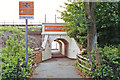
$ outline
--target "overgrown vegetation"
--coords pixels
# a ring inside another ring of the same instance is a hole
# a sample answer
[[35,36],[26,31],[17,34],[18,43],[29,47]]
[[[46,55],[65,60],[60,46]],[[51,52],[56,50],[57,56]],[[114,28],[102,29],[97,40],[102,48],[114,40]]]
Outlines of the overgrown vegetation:
[[92,55],[92,59],[93,69],[90,73],[92,76],[90,77],[94,78],[101,79],[101,78],[106,79],[119,80],[120,78],[120,72],[119,74],[120,70],[120,44],[118,47],[110,46],[104,46],[103,50],[101,47],[101,56],[102,58],[100,62],[101,63],[100,66],[96,65],[96,59],[97,61],[96,56],[97,55]]
[[[91,51],[96,54],[92,54],[92,59],[91,57],[92,61],[92,71],[87,70],[83,68],[80,66],[79,67],[78,60],[76,60],[75,65],[76,68],[80,68],[79,69],[80,74],[82,72],[84,75],[89,77],[90,78],[98,79],[109,80],[119,80],[120,78],[120,72],[119,74],[120,70],[120,44],[118,47],[112,46],[104,46],[104,48],[100,48],[101,50],[99,52],[99,53],[95,53],[99,50],[97,49],[93,50],[95,51]],[[97,57],[96,55],[100,53],[101,55],[101,56],[100,64],[98,66],[97,62]],[[88,67],[90,66],[84,63],[82,61],[81,64],[87,67]],[[89,58],[85,55],[80,55],[87,58]]]
[[[25,42],[24,37],[22,40],[23,34],[20,30],[16,28],[6,27],[2,27],[1,30],[4,31],[8,31],[13,33],[10,37],[6,42],[6,47],[2,49],[1,57],[2,59],[2,80],[11,79],[18,80],[22,80],[26,78],[26,77],[30,75],[30,72],[32,72],[31,67],[32,69],[32,63],[31,65],[32,59],[28,59],[28,66],[26,66],[25,55]],[[31,49],[28,50],[28,55],[32,54],[33,53],[29,50]]]
[[6,31],[19,35],[21,37],[22,37],[24,33],[20,30],[15,27],[9,26],[3,26],[5,27],[0,27],[0,31],[1,35],[4,35],[5,30]]

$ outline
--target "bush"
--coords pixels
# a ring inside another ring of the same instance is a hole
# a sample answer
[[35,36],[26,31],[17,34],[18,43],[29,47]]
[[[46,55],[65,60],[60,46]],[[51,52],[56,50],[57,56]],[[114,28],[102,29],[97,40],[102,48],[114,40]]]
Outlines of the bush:
[[120,70],[120,44],[118,47],[110,46],[106,46],[102,49],[102,53],[101,58],[102,56],[101,64],[102,65],[97,68],[96,63],[96,59],[95,55],[92,55],[92,58],[93,68],[92,72],[89,73],[93,75],[90,77],[95,78],[99,78],[108,79],[112,79],[116,80],[120,79],[120,72],[119,74]]
[[[19,41],[18,39],[24,35],[20,34],[22,35],[14,34],[11,36],[10,35],[10,39],[6,41],[6,47],[2,49],[2,54],[1,52],[2,60],[2,80],[11,79],[18,80],[16,79],[20,80],[19,79],[27,78],[25,77],[30,75],[30,73],[32,65],[29,63],[33,60],[29,59],[28,60],[28,66],[25,65],[26,61],[25,60],[25,47],[24,49],[25,44],[25,40],[23,39],[22,39]],[[29,55],[33,53],[29,50],[31,49],[28,50],[28,55]],[[17,33],[16,31],[15,33]]]

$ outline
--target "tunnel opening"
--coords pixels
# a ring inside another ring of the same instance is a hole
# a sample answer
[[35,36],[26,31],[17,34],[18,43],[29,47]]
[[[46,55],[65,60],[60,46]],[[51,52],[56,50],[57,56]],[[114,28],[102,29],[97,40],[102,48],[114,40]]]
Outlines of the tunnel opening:
[[68,53],[68,41],[65,41],[67,40],[60,38],[58,38],[53,41],[51,46],[52,58],[63,58],[67,57]]

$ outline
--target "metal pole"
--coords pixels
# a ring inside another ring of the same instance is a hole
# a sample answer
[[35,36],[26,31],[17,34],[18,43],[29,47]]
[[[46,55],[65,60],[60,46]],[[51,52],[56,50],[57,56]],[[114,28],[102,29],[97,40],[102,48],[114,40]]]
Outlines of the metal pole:
[[28,20],[26,18],[26,66],[28,66]]

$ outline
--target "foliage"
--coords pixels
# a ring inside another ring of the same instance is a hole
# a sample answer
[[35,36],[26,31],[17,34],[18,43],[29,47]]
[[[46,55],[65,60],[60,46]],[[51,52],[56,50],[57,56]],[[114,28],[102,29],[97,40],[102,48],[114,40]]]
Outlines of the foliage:
[[101,66],[97,67],[96,64],[96,56],[94,55],[92,55],[93,71],[89,73],[92,74],[91,78],[92,77],[93,78],[97,78],[101,79],[99,78],[108,79],[112,79],[116,80],[120,79],[120,72],[119,74],[120,70],[120,44],[118,47],[110,46],[106,46],[101,50],[102,52],[101,56],[102,58],[101,62]]
[[[16,28],[17,27],[7,26],[3,26],[5,27],[0,27],[0,32],[4,32],[6,31],[11,32],[20,36],[21,38],[24,33],[22,32],[20,32],[22,31]],[[5,33],[3,33],[3,34],[4,34]]]
[[66,7],[65,6],[66,11],[65,9],[62,13],[61,11],[61,15],[62,17],[61,18],[66,22],[69,24],[66,26],[66,30],[69,36],[74,38],[79,44],[84,44],[85,48],[86,47],[87,37],[87,32],[86,21],[85,16],[84,7],[83,3],[78,2],[80,3],[73,2],[71,3],[65,3]]
[[[30,75],[30,72],[32,65],[29,63],[33,61],[30,59],[28,61],[29,65],[28,63],[28,66],[25,66],[25,47],[24,49],[25,44],[25,40],[23,39],[19,40],[20,37],[24,35],[22,35],[23,33],[18,30],[14,28],[11,29],[10,27],[9,30],[10,31],[14,33],[14,32],[17,34],[13,34],[10,38],[10,39],[6,41],[6,47],[2,49],[2,54],[1,52],[2,60],[2,80],[9,79],[19,79],[26,78],[26,76]],[[31,49],[28,50],[28,55],[32,54],[33,53],[29,50]],[[3,28],[1,29],[6,31],[7,29],[8,28]],[[15,30],[17,31],[14,31]]]
[[113,46],[120,44],[120,34],[119,30],[120,32],[120,26],[119,28],[120,22],[120,2],[115,2],[117,3],[113,2],[111,3],[109,2],[105,3],[97,3],[96,6],[96,23],[98,34],[98,42],[102,48],[104,45],[115,45]]
[[75,63],[75,67],[78,68],[78,61],[76,59]]
[[[119,34],[120,29],[119,24],[120,26],[120,2],[115,2],[117,3],[111,2],[113,3],[108,2],[106,3],[100,2],[102,3],[97,2],[99,3],[96,3],[96,24],[98,35],[98,42],[102,48],[105,45],[112,45],[117,46],[117,44],[120,44],[120,32]],[[84,9],[83,3],[77,2],[74,2],[70,3],[65,3],[66,7],[65,8],[66,10],[61,13],[62,19],[69,24],[68,25],[66,28],[68,32],[68,34],[69,36],[74,38],[78,43],[86,45],[86,40],[87,36],[86,38],[87,32],[86,21]]]
[[[101,59],[100,63],[101,62],[100,66],[96,65],[97,64],[96,61],[96,55],[97,53],[96,54],[92,54],[91,56],[92,62],[92,71],[90,71],[86,70],[81,67],[79,67],[79,72],[81,72],[85,75],[87,75],[91,78],[107,80],[107,79],[112,80],[110,79],[115,80],[119,80],[120,78],[120,72],[119,74],[120,70],[120,43],[118,47],[110,46],[104,46],[104,48],[101,48],[101,51],[99,51],[101,54],[102,59]],[[75,65],[75,66],[77,69],[79,65],[78,64],[78,60],[76,60]],[[89,68],[90,68],[90,65],[84,64],[82,61],[81,64]],[[85,58],[88,58],[87,55],[81,55]],[[93,53],[97,52],[97,49],[91,52],[93,52]]]

